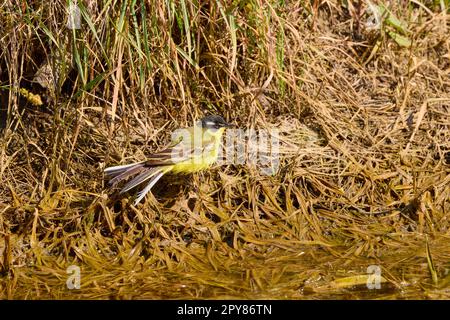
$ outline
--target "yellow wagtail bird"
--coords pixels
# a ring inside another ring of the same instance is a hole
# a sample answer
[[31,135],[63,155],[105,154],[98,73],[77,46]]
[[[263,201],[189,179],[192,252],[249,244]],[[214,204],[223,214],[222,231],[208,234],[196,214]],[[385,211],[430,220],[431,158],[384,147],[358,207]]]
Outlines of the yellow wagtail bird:
[[140,162],[130,164],[111,167],[104,169],[105,177],[109,180],[108,184],[112,187],[125,180],[133,176],[136,176],[121,189],[120,195],[134,188],[144,182],[148,181],[147,185],[137,195],[134,205],[138,204],[164,174],[169,173],[190,173],[204,170],[208,168],[217,161],[221,144],[221,138],[226,128],[234,127],[220,116],[216,115],[211,115],[203,118],[192,127],[180,130],[181,134],[173,138],[171,144],[163,150],[150,155],[147,160]]

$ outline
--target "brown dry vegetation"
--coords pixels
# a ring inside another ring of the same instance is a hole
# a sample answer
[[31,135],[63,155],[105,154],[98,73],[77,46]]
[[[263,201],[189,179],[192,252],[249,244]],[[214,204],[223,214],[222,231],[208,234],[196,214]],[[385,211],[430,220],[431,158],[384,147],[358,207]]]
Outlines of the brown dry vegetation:
[[[237,1],[113,1],[106,7],[106,1],[86,0],[81,8],[81,30],[67,29],[66,1],[4,1],[0,6],[0,97],[2,128],[0,147],[0,298],[96,298],[255,298],[278,299],[355,298],[419,298],[450,299],[450,166],[450,17],[448,1],[391,1],[384,4],[403,24],[389,23],[384,15],[381,28],[369,27],[369,4],[364,1],[283,1],[261,0]],[[131,196],[115,197],[105,191],[102,171],[107,166],[136,161],[167,143],[172,130],[192,124],[197,118],[210,113],[219,114],[243,128],[278,129],[283,140],[280,168],[273,176],[261,175],[257,169],[243,165],[215,166],[211,171],[189,177],[163,179],[138,207],[131,206]],[[380,290],[369,290],[365,285],[368,265],[379,265],[383,279]],[[81,290],[68,290],[66,269],[72,264],[81,267]]]

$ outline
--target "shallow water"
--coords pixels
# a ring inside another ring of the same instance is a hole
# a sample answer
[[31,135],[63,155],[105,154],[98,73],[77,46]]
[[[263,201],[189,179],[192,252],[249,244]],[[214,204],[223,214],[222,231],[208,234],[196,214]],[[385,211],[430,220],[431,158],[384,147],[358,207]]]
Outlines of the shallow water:
[[[79,267],[79,289],[73,288],[74,280],[77,273],[62,266],[60,261],[49,258],[38,267],[16,267],[1,278],[1,298],[37,299],[50,298],[79,299],[449,299],[450,295],[449,277],[444,278],[446,270],[439,270],[441,276],[438,285],[433,284],[425,257],[405,252],[384,255],[374,258],[352,257],[335,257],[326,250],[304,246],[295,251],[295,246],[288,250],[273,248],[261,254],[243,252],[240,257],[231,258],[221,265],[212,261],[216,257],[193,255],[187,259],[199,259],[195,265],[187,261],[175,261],[168,267],[151,263],[151,258],[146,261],[141,257],[134,258],[127,262],[117,259],[99,266],[98,261],[87,261],[83,264],[74,264],[75,268]],[[335,248],[335,252],[345,252],[344,248]]]

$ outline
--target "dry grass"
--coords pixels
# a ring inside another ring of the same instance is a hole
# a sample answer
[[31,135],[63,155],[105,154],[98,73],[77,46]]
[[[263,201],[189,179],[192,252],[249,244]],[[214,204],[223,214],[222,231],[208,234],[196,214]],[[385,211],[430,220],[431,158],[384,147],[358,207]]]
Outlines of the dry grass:
[[[367,2],[314,1],[310,2],[256,0],[231,2],[143,1],[114,2],[106,8],[103,1],[84,1],[81,30],[66,29],[65,0],[52,7],[37,1],[7,1],[0,5],[0,109],[3,129],[0,148],[0,298],[94,298],[215,298],[314,299],[318,298],[449,299],[450,181],[450,14],[448,1],[401,1],[385,6],[408,27],[400,27],[384,22],[381,29],[367,28]],[[220,114],[244,128],[278,129],[283,140],[281,168],[274,176],[264,176],[250,166],[226,166],[187,178],[163,180],[141,206],[131,207],[131,197],[117,198],[105,194],[102,170],[107,166],[144,159],[147,153],[161,148],[168,140],[170,132],[210,113]],[[369,265],[380,265],[383,278],[382,290],[368,290],[361,279]],[[81,267],[81,290],[67,290],[67,266]],[[411,43],[401,43],[400,34]],[[45,103],[38,104],[35,94]]]

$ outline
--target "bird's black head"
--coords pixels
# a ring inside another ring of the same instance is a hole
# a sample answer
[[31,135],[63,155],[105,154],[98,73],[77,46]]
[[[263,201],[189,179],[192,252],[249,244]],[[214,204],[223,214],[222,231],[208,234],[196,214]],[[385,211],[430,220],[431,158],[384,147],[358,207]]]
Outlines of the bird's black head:
[[221,116],[217,115],[210,115],[201,119],[201,123],[202,127],[209,129],[212,129],[229,128],[234,126],[230,124],[225,121]]

